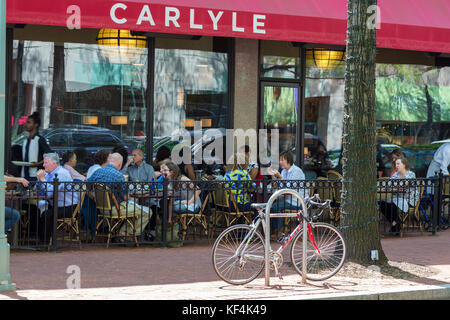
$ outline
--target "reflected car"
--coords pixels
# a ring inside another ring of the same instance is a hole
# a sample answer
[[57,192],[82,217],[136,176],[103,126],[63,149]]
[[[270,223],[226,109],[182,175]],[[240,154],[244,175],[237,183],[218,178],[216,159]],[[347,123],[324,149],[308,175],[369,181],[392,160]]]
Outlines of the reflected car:
[[[135,145],[128,141],[123,140],[120,133],[109,129],[91,126],[62,126],[60,127],[53,127],[41,130],[40,135],[45,138],[51,149],[61,155],[67,151],[73,151],[77,149],[85,149],[88,156],[92,156],[98,151],[104,149],[111,150],[118,145],[123,145],[130,154]],[[26,139],[28,135],[25,131],[12,140],[12,146],[17,145],[22,145]]]
[[[223,165],[220,162],[226,163],[226,130],[219,127],[215,133],[222,138],[222,156],[215,154],[216,149],[212,149],[213,152],[209,155],[205,157],[205,149],[215,141],[216,141],[217,135],[209,135],[213,132],[207,130],[200,132],[189,131],[190,141],[188,142],[183,141],[183,136],[173,136],[157,137],[153,147],[153,158],[155,158],[158,149],[162,146],[166,146],[172,151],[176,146],[179,148],[185,146],[189,148],[191,153],[191,162],[193,165],[195,170],[204,170],[208,167],[212,170],[222,169]],[[198,155],[201,150],[202,164],[195,164],[195,155]],[[212,163],[211,165],[207,165],[206,163]]]
[[428,147],[430,145],[408,145],[408,149],[398,145],[394,144],[380,144],[377,150],[377,158],[381,156],[382,162],[382,168],[384,168],[384,176],[389,176],[392,170],[393,170],[390,156],[391,152],[395,149],[400,149],[409,161],[410,165],[412,171],[414,171],[417,177],[425,177],[427,169],[433,157],[436,150]]

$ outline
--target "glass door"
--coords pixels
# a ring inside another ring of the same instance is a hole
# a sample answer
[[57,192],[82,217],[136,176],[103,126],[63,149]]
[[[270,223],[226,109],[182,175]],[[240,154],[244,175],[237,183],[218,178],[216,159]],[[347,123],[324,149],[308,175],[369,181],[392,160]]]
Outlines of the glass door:
[[298,126],[299,112],[300,86],[296,84],[262,83],[261,94],[262,110],[261,114],[262,128],[267,130],[269,136],[272,129],[279,129],[279,153],[288,150],[292,152],[296,163],[301,164],[295,160],[300,159],[300,151],[297,147],[299,141]]

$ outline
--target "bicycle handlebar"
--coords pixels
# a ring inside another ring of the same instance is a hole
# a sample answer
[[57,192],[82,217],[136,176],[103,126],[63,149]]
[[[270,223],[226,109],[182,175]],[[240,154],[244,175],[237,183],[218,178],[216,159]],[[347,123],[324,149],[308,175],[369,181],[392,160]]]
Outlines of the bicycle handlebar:
[[308,202],[313,205],[321,208],[330,204],[331,200],[330,199],[326,200],[326,201],[322,203],[318,202],[315,202],[311,200]]
[[[309,207],[312,205],[321,209],[319,214],[306,219],[309,222],[317,219],[324,213],[324,209],[327,207],[331,209],[330,205],[331,201],[330,199],[329,199],[324,202],[318,202],[314,200],[316,200],[320,201],[320,198],[318,194],[315,194],[311,197],[306,197],[305,200],[305,204]],[[252,207],[256,209],[260,212],[260,215],[264,214],[265,210],[265,204],[261,203],[259,204],[252,204]],[[304,217],[303,215],[302,213],[302,217]]]

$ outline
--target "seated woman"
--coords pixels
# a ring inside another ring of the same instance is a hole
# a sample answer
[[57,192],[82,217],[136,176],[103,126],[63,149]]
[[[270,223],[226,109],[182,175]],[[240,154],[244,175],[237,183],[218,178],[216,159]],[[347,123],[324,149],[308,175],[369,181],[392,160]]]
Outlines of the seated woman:
[[[174,212],[179,214],[184,213],[194,213],[198,212],[201,208],[202,203],[200,197],[201,190],[195,187],[193,183],[187,183],[190,179],[185,176],[180,174],[180,170],[178,166],[174,163],[170,161],[166,161],[161,164],[161,171],[162,175],[170,181],[169,188],[181,192],[178,198],[174,199],[172,207]],[[171,213],[169,211],[169,223],[171,223],[172,217]]]
[[400,149],[394,149],[391,153],[391,158],[392,168],[391,168],[392,170],[390,174],[390,178],[391,177],[397,172],[396,163],[397,159],[402,158],[406,158],[406,157]]
[[[227,183],[227,187],[231,188],[231,192],[235,199],[238,206],[239,211],[244,212],[255,211],[251,208],[251,204],[249,194],[249,189],[252,189],[256,187],[256,184],[251,182],[252,180],[247,171],[247,166],[245,156],[239,153],[234,156],[232,163],[229,169],[230,169],[225,175],[224,180],[231,181],[231,183]],[[231,210],[235,211],[234,205],[232,201],[230,201]]]
[[[409,210],[410,207],[414,207],[418,201],[420,196],[418,188],[410,187],[406,191],[397,189],[398,193],[394,189],[392,198],[384,201],[380,201],[380,210],[382,213],[388,220],[391,224],[390,232],[397,234],[399,234],[401,226],[399,218],[399,214],[398,209],[405,213]],[[416,177],[415,173],[410,170],[409,161],[405,158],[398,158],[395,163],[397,172],[392,175],[391,179],[415,179]],[[406,180],[405,187],[408,187],[408,182]]]
[[77,163],[77,156],[74,152],[68,151],[63,154],[62,159],[63,167],[68,170],[73,180],[76,181],[76,180],[83,181],[87,178],[86,177],[82,175],[74,169]]
[[171,151],[168,147],[163,145],[158,149],[154,160],[152,165],[156,173],[160,171],[160,167],[163,161],[167,160],[171,158]]

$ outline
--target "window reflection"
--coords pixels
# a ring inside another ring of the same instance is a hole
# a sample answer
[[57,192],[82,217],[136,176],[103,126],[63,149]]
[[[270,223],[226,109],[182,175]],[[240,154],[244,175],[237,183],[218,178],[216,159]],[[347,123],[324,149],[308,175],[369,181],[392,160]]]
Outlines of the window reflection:
[[195,121],[201,121],[202,129],[215,128],[227,128],[228,98],[228,58],[227,53],[182,49],[156,49],[155,56],[155,88],[154,137],[169,136],[181,129],[193,130]]
[[[146,119],[145,98],[147,74],[147,51],[141,49],[131,64],[112,63],[104,56],[101,46],[95,44],[65,43],[13,40],[13,104],[11,124],[12,145],[21,145],[25,138],[23,125],[27,117],[34,111],[39,111],[42,121],[39,133],[46,138],[51,148],[60,153],[78,148],[84,148],[91,154],[103,148],[110,149],[119,144],[123,145],[129,150],[137,146],[140,137],[146,132],[145,127]],[[122,121],[114,121],[115,117]]]
[[392,168],[391,154],[394,149],[400,149],[407,157],[412,168],[418,177],[424,177],[430,162],[437,148],[450,137],[450,82],[447,80],[450,74],[450,67],[439,68],[419,65],[405,65],[377,64],[376,97],[377,141],[379,145],[379,152],[381,159],[378,170],[383,172],[383,175],[388,176]]
[[[427,168],[437,148],[450,137],[450,83],[448,79],[450,72],[450,67],[438,69],[434,67],[418,65],[377,64],[376,73],[377,164],[379,175],[388,176],[392,169],[391,154],[393,150],[400,149],[407,157],[416,176],[422,177],[426,175]],[[314,176],[322,175],[324,170],[316,165],[322,160],[316,161],[321,157],[329,160],[332,169],[342,171],[341,155],[342,143],[344,104],[344,66],[339,66],[331,70],[323,71],[307,63],[305,110],[305,164],[309,164]],[[319,144],[321,152],[317,151]]]
[[272,129],[279,129],[279,153],[290,150],[295,154],[297,121],[298,99],[298,88],[294,87],[272,86],[266,85],[263,87],[264,91],[264,127],[270,133]]
[[300,79],[301,76],[300,71],[300,52],[298,47],[294,47],[291,42],[262,40],[261,43],[261,77],[291,79]]
[[319,68],[311,61],[307,61],[306,76],[305,101],[305,134],[304,138],[305,146],[305,174],[312,178],[320,176],[326,177],[326,171],[332,169],[341,171],[340,160],[342,141],[344,105],[344,77],[345,67],[339,64],[336,68],[323,70]]

